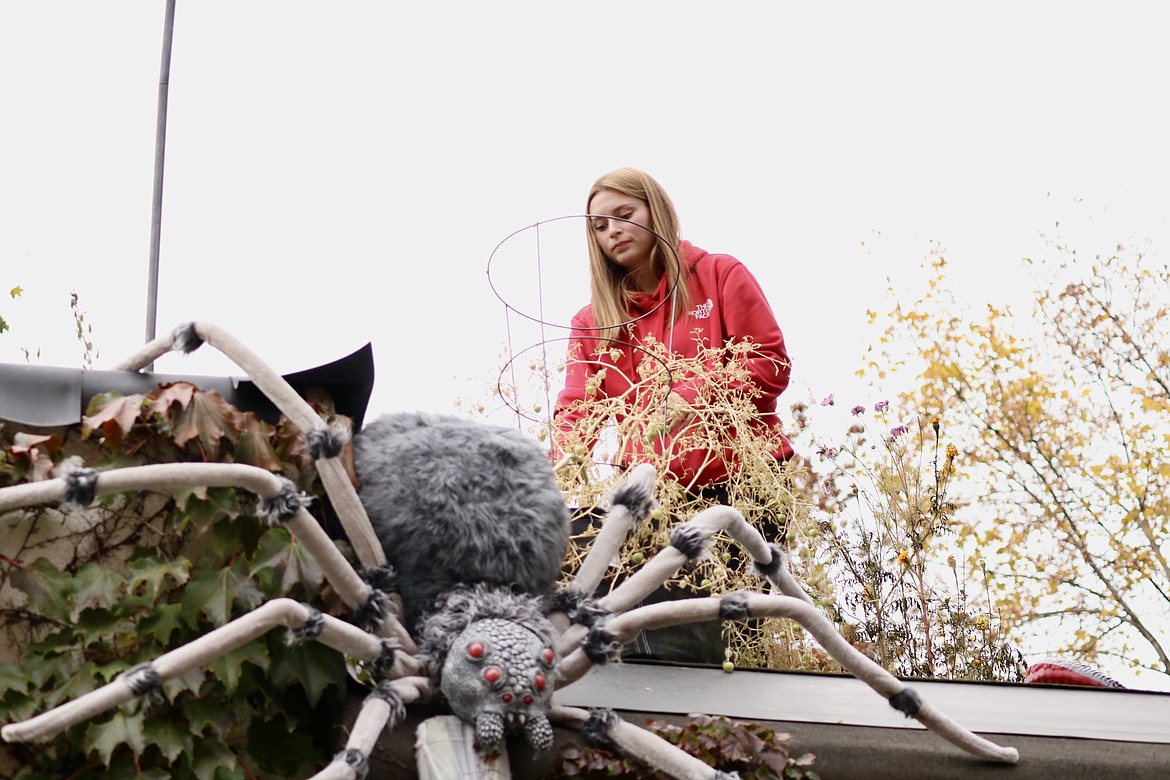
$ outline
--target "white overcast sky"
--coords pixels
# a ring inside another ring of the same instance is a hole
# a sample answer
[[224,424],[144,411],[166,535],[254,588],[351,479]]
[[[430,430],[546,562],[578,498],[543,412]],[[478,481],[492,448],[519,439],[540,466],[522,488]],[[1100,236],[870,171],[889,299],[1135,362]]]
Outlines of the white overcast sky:
[[[667,186],[681,214],[685,236],[706,249],[737,255],[762,281],[796,364],[788,401],[835,392],[844,404],[860,394],[853,375],[867,342],[864,310],[883,308],[886,280],[912,287],[933,240],[946,247],[960,298],[1028,303],[1030,288],[1018,261],[1042,248],[1039,231],[1086,231],[1082,252],[1164,235],[1169,204],[1165,19],[1155,3],[1040,3],[518,2],[331,2],[178,0],[171,76],[158,329],[196,318],[224,326],[285,373],[331,361],[372,340],[379,369],[371,413],[407,407],[449,411],[455,399],[485,397],[510,331],[485,273],[493,247],[518,228],[584,210],[583,196],[596,175],[620,165],[642,166]],[[23,346],[48,365],[80,365],[68,302],[75,289],[107,369],[142,343],[163,0],[106,3],[43,1],[0,3],[0,312],[13,326],[0,340],[0,362],[24,362]],[[563,322],[586,298],[582,227],[574,219],[542,228],[540,259],[546,317]],[[536,253],[531,230],[506,244],[500,274],[533,279]],[[159,360],[162,373],[238,373],[206,350]],[[532,284],[508,288],[517,309],[537,313],[541,302]],[[511,340],[516,353],[543,337],[513,318]],[[17,284],[26,292],[15,302],[6,293]]]
[[[686,237],[708,250],[735,254],[759,277],[786,335],[795,366],[786,402],[835,393],[841,406],[874,400],[853,376],[868,343],[865,309],[883,309],[886,283],[913,288],[933,241],[946,248],[957,297],[977,309],[988,301],[1013,303],[1026,315],[1033,291],[1019,260],[1042,251],[1041,231],[1067,236],[1089,257],[1121,241],[1154,241],[1147,253],[1165,247],[1170,200],[1166,14],[1161,3],[997,2],[721,2],[682,0],[564,2],[307,2],[291,0],[178,0],[171,76],[158,329],[196,318],[218,323],[286,373],[330,362],[372,340],[378,373],[370,414],[409,407],[451,412],[454,400],[485,398],[510,337],[513,353],[562,334],[507,321],[485,273],[493,247],[523,226],[583,211],[586,189],[600,173],[627,164],[650,170],[673,194]],[[163,0],[4,2],[0,6],[0,309],[13,328],[0,337],[0,362],[24,363],[23,347],[45,365],[81,365],[68,299],[76,290],[106,369],[143,343]],[[569,219],[542,227],[538,297],[533,230],[508,241],[496,265],[516,308],[562,322],[586,300],[582,227]],[[227,361],[205,349],[189,357],[167,356],[156,367],[164,373],[238,374]]]

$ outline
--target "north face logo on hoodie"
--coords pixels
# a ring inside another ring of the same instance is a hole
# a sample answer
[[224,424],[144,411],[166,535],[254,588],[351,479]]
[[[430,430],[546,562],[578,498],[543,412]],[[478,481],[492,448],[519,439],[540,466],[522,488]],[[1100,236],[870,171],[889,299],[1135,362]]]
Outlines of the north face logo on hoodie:
[[690,313],[693,318],[698,319],[706,319],[710,317],[713,309],[713,302],[711,298],[708,298],[706,302],[696,306],[694,310]]

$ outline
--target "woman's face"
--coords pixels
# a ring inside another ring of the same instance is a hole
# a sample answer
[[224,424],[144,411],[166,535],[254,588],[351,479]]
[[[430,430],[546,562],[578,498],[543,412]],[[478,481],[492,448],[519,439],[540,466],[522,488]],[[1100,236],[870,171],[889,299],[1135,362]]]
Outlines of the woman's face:
[[652,254],[656,241],[654,234],[644,227],[652,224],[649,208],[642,200],[611,190],[601,190],[590,201],[589,208],[591,228],[602,251],[608,259],[630,272],[649,271]]

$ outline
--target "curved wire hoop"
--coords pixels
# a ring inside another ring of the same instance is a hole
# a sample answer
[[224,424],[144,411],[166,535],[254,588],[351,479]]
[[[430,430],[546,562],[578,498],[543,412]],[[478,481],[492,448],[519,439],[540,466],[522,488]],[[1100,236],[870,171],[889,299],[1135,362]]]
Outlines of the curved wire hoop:
[[[556,342],[568,342],[573,341],[569,336],[539,341],[514,354],[502,367],[498,376],[496,388],[503,403],[519,417],[531,422],[552,425],[552,409],[548,410],[548,414],[539,418],[529,415],[520,407],[518,396],[515,400],[515,406],[503,389],[503,377],[510,372],[513,364],[528,352]],[[596,340],[623,347],[629,347],[642,353],[647,357],[658,362],[666,373],[668,383],[673,387],[673,376],[666,362],[645,348],[631,342],[614,339],[604,339],[600,338]],[[664,421],[666,411],[664,402]],[[547,374],[547,364],[545,370]]]
[[[603,331],[613,327],[623,328],[646,317],[650,316],[669,301],[673,304],[679,284],[682,278],[682,262],[676,246],[651,228],[631,220],[609,215],[583,214],[556,217],[540,221],[516,230],[500,241],[492,251],[488,259],[487,268],[488,283],[496,297],[503,303],[506,308],[522,317],[542,326],[570,330],[575,327],[570,323],[564,324],[544,320],[543,315],[535,315],[524,312],[508,301],[492,280],[492,264],[501,248],[509,241],[519,235],[533,229],[539,231],[541,226],[566,220],[601,218],[612,219],[632,224],[653,234],[661,245],[666,246],[673,257],[678,271],[675,276],[674,282],[666,296],[652,308],[639,316],[610,326],[597,326],[577,329],[585,331]],[[537,256],[538,264],[540,260],[538,248]]]

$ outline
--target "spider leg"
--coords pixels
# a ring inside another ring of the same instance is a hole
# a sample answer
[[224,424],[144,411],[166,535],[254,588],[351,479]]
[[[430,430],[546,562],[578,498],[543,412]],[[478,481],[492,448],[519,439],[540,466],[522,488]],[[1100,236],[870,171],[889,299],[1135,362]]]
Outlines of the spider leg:
[[325,576],[349,608],[357,614],[368,613],[370,618],[379,621],[378,633],[394,638],[407,652],[416,653],[416,645],[400,622],[386,610],[381,594],[373,590],[357,573],[305,507],[306,499],[297,494],[291,481],[254,466],[243,464],[206,463],[164,463],[98,472],[92,469],[77,469],[60,478],[13,486],[0,492],[0,511],[42,503],[60,502],[66,505],[86,506],[100,495],[148,490],[175,490],[202,487],[243,487],[261,497],[261,512],[270,523],[284,523],[320,565]]
[[[632,640],[632,635],[619,642],[599,639],[608,635],[602,629],[611,614],[628,611],[673,576],[689,560],[703,556],[715,532],[722,531],[738,543],[751,557],[757,573],[786,595],[812,605],[812,600],[791,575],[787,566],[787,557],[779,546],[767,543],[759,531],[749,524],[739,511],[729,506],[720,505],[708,508],[672,530],[669,547],[661,551],[609,595],[586,606],[577,603],[574,610],[583,617],[562,633],[556,648],[563,657],[572,658],[574,651],[586,646],[587,656],[577,655],[570,666],[562,665],[558,670],[558,686],[567,685],[587,670],[589,658],[595,663],[605,663],[619,652],[622,642]],[[579,593],[563,594],[565,601],[582,600]]]
[[964,750],[983,759],[1005,763],[1016,763],[1019,754],[1015,748],[999,746],[975,735],[926,702],[897,678],[848,643],[825,616],[809,603],[794,597],[758,594],[742,591],[719,596],[654,604],[624,613],[593,629],[585,644],[564,660],[558,669],[557,687],[562,687],[579,678],[593,664],[605,658],[605,650],[632,639],[639,631],[690,622],[714,620],[741,620],[766,617],[783,617],[799,622],[841,666],[887,699],[892,706]]
[[430,681],[424,677],[408,677],[382,682],[367,696],[351,729],[345,748],[334,756],[333,761],[309,780],[359,780],[367,775],[369,757],[384,730],[393,730],[405,717],[407,705],[428,698],[431,693]]
[[715,532],[723,530],[742,544],[755,561],[772,561],[773,553],[760,534],[745,521],[741,513],[729,506],[714,506],[704,510],[690,520],[679,525],[671,533],[669,546],[659,552],[611,593],[598,601],[599,605],[613,612],[625,611],[644,599],[678,572],[687,561],[701,558]]
[[[709,507],[671,532],[671,545],[662,550],[606,597],[590,604],[588,617],[564,632],[557,643],[558,653],[565,659],[557,668],[557,687],[564,687],[579,678],[592,663],[603,664],[616,657],[622,644],[632,640],[634,635],[619,640],[607,627],[612,615],[629,610],[672,577],[686,562],[702,555],[715,531],[738,522],[752,532],[738,511],[726,506]],[[754,532],[759,541],[755,554],[771,554],[761,536]],[[736,532],[752,541],[738,526]],[[576,611],[584,613],[584,609],[578,604]],[[571,592],[566,598],[581,595]]]
[[[209,487],[245,487],[261,498],[260,516],[272,524],[285,524],[320,566],[326,578],[363,624],[375,624],[372,633],[289,599],[275,599],[191,642],[121,674],[111,683],[22,722],[9,724],[0,729],[0,737],[11,743],[45,739],[112,707],[156,691],[163,682],[211,662],[282,624],[290,629],[290,641],[316,640],[370,665],[375,676],[394,678],[382,685],[363,706],[346,748],[320,776],[363,777],[369,751],[388,722],[392,727],[400,721],[405,704],[431,696],[431,684],[417,655],[417,646],[390,610],[387,598],[354,569],[305,508],[309,498],[298,494],[291,481],[258,468],[237,464],[159,464],[100,473],[80,468],[61,478],[0,490],[0,511],[50,501],[85,507],[99,495],[128,491]],[[300,430],[326,490],[367,576],[383,576],[387,557],[339,457],[351,434],[346,426],[327,424],[285,381],[243,345],[221,329],[205,323],[187,323],[151,343],[116,368],[136,372],[169,350],[192,351],[206,341],[231,358]]]
[[632,529],[647,518],[654,505],[653,492],[656,473],[652,464],[642,464],[631,470],[629,477],[612,491],[608,499],[609,507],[601,528],[574,579],[564,591],[549,617],[562,635],[557,644],[559,652],[578,646],[592,620],[580,611],[591,609],[590,595],[595,592],[606,570]]
[[788,568],[787,555],[781,547],[767,542],[759,531],[747,521],[739,511],[729,506],[710,507],[679,527],[691,527],[695,530],[686,532],[695,537],[689,548],[682,538],[677,543],[672,535],[672,546],[692,551],[692,557],[697,557],[700,547],[704,547],[715,532],[722,531],[741,546],[751,556],[756,574],[768,581],[783,594],[813,604],[812,599],[791,574]]
[[717,771],[701,760],[690,755],[654,734],[621,719],[613,710],[607,709],[588,710],[564,706],[554,706],[550,712],[550,720],[582,732],[587,742],[597,746],[623,753],[678,780],[730,780],[735,776]]
[[652,494],[656,475],[653,465],[643,464],[631,470],[628,478],[611,492],[608,500],[609,506],[603,525],[571,584],[588,595],[594,592],[600,583],[608,566],[633,528],[647,518],[654,505]]
[[787,595],[812,605],[812,601],[788,571],[786,554],[776,545],[767,543],[757,529],[750,525],[739,511],[729,506],[720,505],[711,507],[676,527],[671,533],[670,546],[661,551],[611,593],[596,602],[593,608],[602,616],[594,615],[587,625],[574,626],[564,631],[558,643],[558,651],[565,656],[579,647],[593,624],[603,622],[606,614],[624,612],[640,602],[677,573],[688,560],[695,560],[704,555],[713,535],[720,530],[740,544],[752,559],[757,573]]
[[[223,329],[207,322],[187,322],[148,343],[136,353],[115,366],[115,370],[138,371],[169,351],[192,352],[204,343],[209,343],[239,366],[286,417],[301,430],[322,482],[346,534],[362,567],[368,571],[385,567],[387,563],[384,548],[374,533],[370,520],[338,456],[350,437],[350,432],[338,425],[327,425],[313,409],[286,381],[252,351]],[[396,619],[386,621],[380,633],[393,635],[404,647],[414,651],[414,642]],[[378,596],[369,600],[366,618],[374,624],[388,616],[385,600]]]
[[351,624],[320,612],[305,604],[284,598],[273,600],[187,644],[166,653],[153,661],[128,670],[106,685],[22,722],[5,725],[0,734],[7,742],[28,742],[47,738],[106,710],[157,690],[161,683],[208,663],[257,638],[276,626],[290,627],[293,641],[314,639],[347,655],[373,664],[378,671],[392,668],[398,659],[392,644]]
[[386,565],[385,553],[374,532],[366,512],[344,468],[337,457],[349,433],[336,426],[328,426],[306,401],[301,398],[287,381],[244,345],[221,328],[205,322],[189,322],[180,325],[171,332],[155,339],[129,358],[115,366],[115,370],[137,371],[165,353],[174,350],[190,353],[206,342],[224,354],[243,370],[256,385],[302,432],[316,460],[318,473],[358,558],[365,569]]

